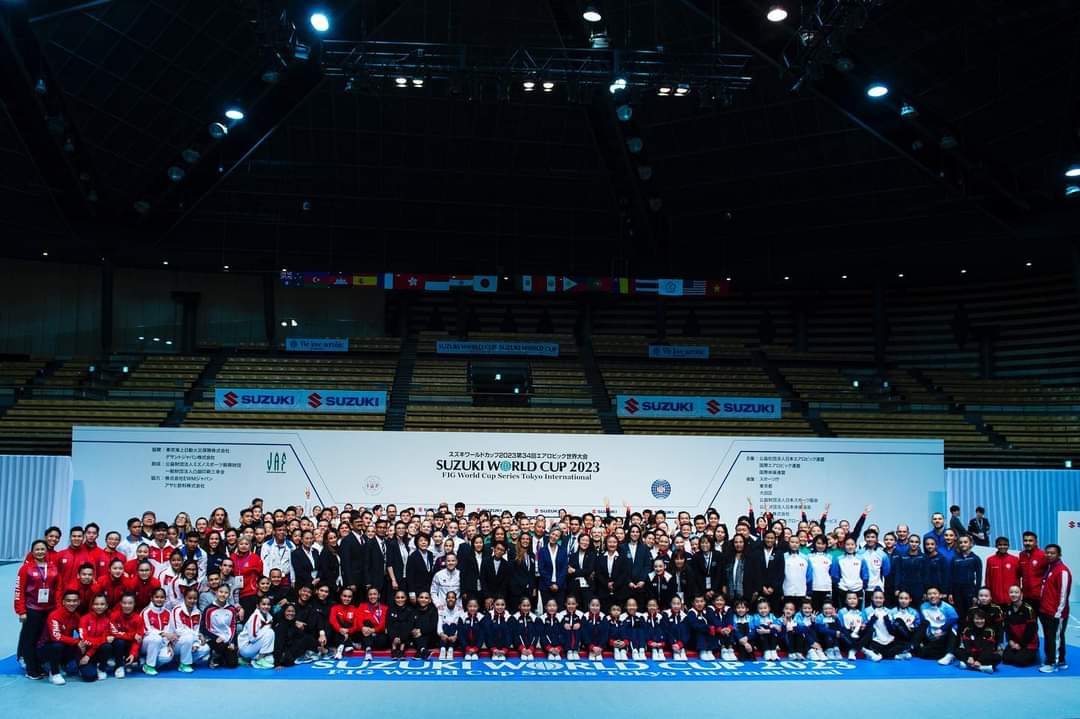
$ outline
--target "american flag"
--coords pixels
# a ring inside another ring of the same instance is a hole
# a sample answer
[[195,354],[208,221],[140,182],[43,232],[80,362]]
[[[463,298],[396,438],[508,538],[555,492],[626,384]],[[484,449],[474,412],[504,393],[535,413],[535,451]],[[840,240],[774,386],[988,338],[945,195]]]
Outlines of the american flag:
[[683,287],[683,295],[695,295],[704,296],[706,293],[707,282],[704,280],[689,280],[684,282]]

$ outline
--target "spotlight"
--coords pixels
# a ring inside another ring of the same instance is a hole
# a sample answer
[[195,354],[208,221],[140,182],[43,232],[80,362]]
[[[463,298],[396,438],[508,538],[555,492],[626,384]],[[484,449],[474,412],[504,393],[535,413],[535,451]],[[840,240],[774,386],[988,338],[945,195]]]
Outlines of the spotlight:
[[905,275],[903,274],[905,273],[898,273],[898,278],[903,279]]
[[1080,177],[1080,165],[1073,164],[1065,171],[1065,176],[1069,178],[1073,178]]
[[280,325],[283,327],[287,327],[288,325],[289,324],[285,321],[281,321]]
[[320,33],[324,33],[329,30],[330,24],[328,16],[321,12],[315,12],[310,17],[310,23],[314,30]]
[[153,340],[155,342],[159,342],[161,341],[159,337],[154,337]]
[[186,164],[194,164],[198,162],[201,157],[200,153],[196,149],[189,148],[182,151],[181,157]]
[[913,106],[906,102],[901,106],[900,113],[901,118],[906,119],[916,119],[919,115],[918,110]]
[[1032,266],[1032,262],[1031,261],[1027,261],[1025,264],[1026,267],[1030,267]]
[[675,92],[676,96],[685,96],[690,93],[690,89],[689,84],[681,83],[676,87]]
[[967,274],[967,270],[965,269],[961,269],[960,272],[962,274]]
[[298,324],[297,320],[293,319],[291,321],[290,319],[290,324],[292,327],[296,327],[299,325]]
[[171,340],[166,340],[165,343],[167,345],[172,345],[173,343],[173,341]]
[[230,268],[230,266],[226,264],[227,265],[223,265],[223,269],[226,271],[228,271]]
[[170,166],[167,171],[168,178],[173,182],[179,182],[185,178],[185,171],[181,167],[175,166]]
[[523,81],[523,88],[525,92],[533,92],[536,86],[536,82],[532,79]]
[[514,394],[519,394],[520,392],[520,388],[518,387],[514,387]]
[[91,364],[88,368],[88,373],[92,374],[96,372],[96,366]]
[[555,87],[555,83],[552,81],[544,81],[542,84],[543,92],[552,92]]
[[400,88],[406,87],[408,83],[408,78],[400,76],[395,78],[395,85]]
[[501,381],[501,373],[496,373],[494,376],[495,381]]
[[423,87],[425,82],[424,78],[420,77],[414,77],[412,80],[413,87]]
[[1075,195],[1080,194],[1080,186],[1076,185],[1067,185],[1065,189],[1065,197],[1071,197]]
[[845,274],[841,276],[842,281],[843,280],[847,280],[848,279],[848,275]]
[[853,388],[859,388],[860,384],[859,379],[858,381],[857,379],[852,381],[852,384]]
[[245,115],[243,111],[239,109],[234,107],[226,110],[225,115],[228,119],[235,121],[239,121],[244,119]]
[[585,7],[582,17],[586,22],[595,23],[602,21],[602,15],[599,11],[597,5],[593,3],[588,3]]
[[123,365],[121,370],[123,374],[128,374],[129,372],[129,368],[127,365]]
[[144,341],[145,340],[145,336],[139,336],[136,338],[140,341]]
[[889,87],[881,83],[873,83],[867,87],[866,92],[867,96],[873,99],[878,99],[886,96],[889,92]]
[[217,122],[209,124],[209,133],[212,138],[216,140],[222,139],[228,134],[228,129],[224,124]]
[[615,94],[620,91],[627,89],[628,84],[627,80],[623,77],[616,77],[609,87],[610,94]]
[[658,88],[657,95],[659,96],[666,97],[671,95],[673,88],[669,85],[663,85]]
[[43,257],[48,257],[49,255],[48,251],[43,251],[42,254]]
[[633,117],[633,108],[629,105],[622,105],[617,108],[616,113],[618,119],[623,122],[627,122]]
[[726,282],[731,282],[732,280],[733,279],[729,276],[724,278]]
[[782,278],[786,281],[788,281],[790,280],[790,276],[785,276]]
[[1068,460],[1064,460],[1064,466],[1066,469],[1070,469],[1074,466],[1072,460],[1066,459]]
[[169,261],[167,260],[163,260],[162,264],[164,265],[162,266],[167,266],[169,265]]
[[606,32],[602,31],[591,34],[589,42],[592,49],[605,49],[609,47],[609,38]]
[[643,140],[639,137],[632,137],[627,140],[627,148],[631,154],[637,154],[641,152],[643,148]]
[[768,21],[776,23],[781,22],[788,17],[788,12],[783,6],[775,5],[770,7],[766,15]]

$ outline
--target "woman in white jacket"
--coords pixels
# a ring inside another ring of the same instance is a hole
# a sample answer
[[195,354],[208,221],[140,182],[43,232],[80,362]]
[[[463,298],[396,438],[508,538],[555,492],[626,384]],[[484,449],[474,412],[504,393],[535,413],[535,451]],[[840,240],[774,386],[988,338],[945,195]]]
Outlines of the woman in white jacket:
[[460,573],[457,567],[458,560],[456,555],[450,554],[445,556],[446,566],[434,574],[431,584],[431,594],[433,603],[440,612],[446,607],[446,596],[451,592],[460,597],[461,580]]
[[189,587],[184,594],[182,603],[171,610],[171,624],[173,633],[178,637],[172,645],[179,660],[179,672],[192,673],[194,663],[209,657],[210,649],[200,635],[201,613],[198,607],[199,593],[197,587]]
[[143,635],[140,650],[144,658],[142,670],[149,677],[157,674],[157,667],[168,664],[174,657],[173,643],[177,637],[172,626],[171,613],[165,606],[166,594],[161,587],[153,589],[150,604],[142,610],[143,626]]
[[256,609],[244,625],[238,637],[238,648],[240,659],[250,661],[251,666],[256,669],[270,669],[274,667],[273,653],[275,642],[275,635],[272,627],[273,619],[271,612],[271,600],[267,595],[260,599]]

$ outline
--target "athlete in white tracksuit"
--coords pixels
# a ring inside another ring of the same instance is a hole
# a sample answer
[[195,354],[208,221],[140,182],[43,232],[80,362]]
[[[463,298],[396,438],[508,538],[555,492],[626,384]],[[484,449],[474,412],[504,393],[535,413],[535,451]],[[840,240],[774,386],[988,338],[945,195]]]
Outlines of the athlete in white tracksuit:
[[177,636],[174,646],[174,651],[178,655],[180,665],[189,667],[195,663],[208,657],[210,650],[209,646],[203,641],[200,632],[201,613],[197,606],[198,596],[197,590],[190,590],[184,599],[184,604],[172,609],[171,620],[173,631]]
[[244,625],[238,637],[238,649],[240,657],[250,660],[260,659],[273,656],[275,636],[272,626],[273,620],[269,610],[269,600],[265,598],[260,601],[259,606]]
[[174,657],[174,651],[172,645],[172,639],[175,635],[171,620],[171,612],[165,608],[165,591],[159,588],[154,590],[151,599],[151,603],[142,611],[143,623],[143,636],[141,644],[141,652],[144,657],[144,664],[152,669],[170,662]]

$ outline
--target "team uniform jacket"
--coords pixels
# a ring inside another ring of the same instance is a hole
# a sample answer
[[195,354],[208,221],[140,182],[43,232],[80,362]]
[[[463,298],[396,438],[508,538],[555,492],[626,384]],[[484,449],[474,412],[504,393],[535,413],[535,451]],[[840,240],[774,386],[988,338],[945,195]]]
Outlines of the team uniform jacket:
[[[979,609],[985,613],[987,618],[985,626],[993,631],[998,640],[1001,641],[1004,635],[1005,614],[1001,607],[996,604],[991,603],[988,605],[976,604],[975,608]],[[966,619],[967,626],[974,626],[970,612]]]
[[467,614],[459,619],[457,631],[458,646],[468,653],[478,652],[480,647],[484,644],[484,618],[480,613],[475,614]]
[[128,655],[133,659],[138,658],[143,632],[143,620],[140,613],[134,611],[130,614],[124,614],[118,606],[110,614],[111,629],[113,638],[126,641],[132,645]]
[[622,641],[628,645],[631,641],[621,620],[612,620],[609,615],[605,621],[606,634],[607,640],[607,648],[613,650],[615,647],[615,641]]
[[1043,575],[1045,571],[1046,563],[1045,555],[1042,549],[1037,547],[1030,552],[1021,550],[1018,559],[1020,565],[1021,583],[1023,599],[1028,602],[1034,607],[1038,608],[1040,603]]
[[912,606],[905,608],[898,607],[893,610],[893,629],[895,634],[903,640],[910,643],[918,634],[922,620],[921,614]]
[[483,623],[483,631],[486,646],[491,649],[504,650],[511,646],[512,636],[509,623],[510,617],[506,612],[499,614],[493,610],[489,615],[485,616]]
[[85,563],[93,563],[92,551],[84,545],[73,547],[69,546],[63,550],[59,551],[53,561],[59,574],[59,587],[64,587],[77,581],[78,567]]
[[263,562],[259,555],[254,552],[250,552],[245,555],[235,554],[231,555],[234,565],[235,576],[242,578],[243,582],[240,592],[241,597],[254,596],[257,592],[258,579],[263,575]]
[[[57,590],[59,583],[59,575],[56,566],[46,561],[44,570],[31,558],[23,563],[18,571],[15,589],[14,604],[15,613],[19,615],[25,614],[27,610],[38,611],[51,611],[58,603]],[[48,602],[38,602],[39,592],[44,589],[48,591]]]
[[932,637],[938,631],[947,633],[957,625],[958,616],[954,608],[943,600],[937,606],[925,601],[920,608],[920,612],[925,622],[925,632],[928,637]]
[[540,621],[540,632],[539,643],[541,648],[548,652],[553,651],[560,651],[567,647],[566,633],[563,627],[563,623],[558,615],[553,615],[545,614]]
[[202,614],[197,607],[191,610],[187,609],[186,605],[182,605],[173,608],[170,613],[171,631],[182,637],[187,636],[197,639],[199,635]]
[[884,589],[885,578],[890,574],[891,568],[890,556],[886,553],[883,546],[879,544],[872,548],[864,547],[862,551],[862,555],[868,569],[867,590],[873,590]]
[[815,620],[815,635],[818,642],[825,648],[836,647],[842,626],[842,624],[838,616],[834,615],[830,617],[820,613]]
[[359,632],[360,626],[358,622],[358,617],[359,613],[358,608],[352,605],[347,605],[337,604],[331,608],[329,616],[329,622],[335,633],[339,634],[345,632],[350,636]]
[[381,633],[385,631],[388,611],[388,606],[384,604],[372,604],[365,602],[357,608],[357,612],[355,617],[356,625],[361,628],[366,626],[374,629],[377,633]]
[[519,612],[511,616],[508,622],[512,645],[519,649],[532,649],[538,645],[541,633],[541,626],[538,617],[534,614],[530,613],[523,615]]
[[847,591],[862,591],[866,588],[869,577],[868,565],[861,554],[850,554],[844,553],[834,560],[831,571],[831,575],[840,590]]
[[[924,554],[924,560],[923,564],[924,574],[924,589],[932,586],[936,586],[946,593],[951,586],[950,571],[950,562],[942,553],[938,552],[933,555]],[[919,599],[913,595],[913,600]]]
[[93,656],[97,649],[112,636],[112,625],[108,614],[97,614],[90,612],[82,617],[79,622],[79,628],[80,638],[90,643],[85,651],[86,655]]
[[238,613],[236,606],[229,604],[222,606],[215,603],[203,611],[200,629],[202,635],[211,643],[215,643],[217,639],[221,639],[227,644],[235,642],[237,633]]
[[925,591],[925,557],[921,552],[913,555],[906,552],[896,554],[892,560],[892,575],[894,579],[894,586],[897,591],[907,591],[915,602],[921,600]]
[[690,641],[690,626],[687,620],[687,616],[686,612],[675,613],[671,610],[666,610],[663,615],[665,642],[674,649],[682,649],[686,648]]
[[1008,592],[1009,588],[1014,585],[1021,586],[1021,579],[1019,558],[1011,554],[1000,555],[996,553],[986,558],[985,569],[985,585],[991,592],[992,601],[1003,606],[1010,603]]
[[1030,604],[1022,601],[1019,607],[1010,605],[1005,615],[1005,641],[1014,641],[1023,649],[1037,651],[1039,647],[1037,614]]
[[94,595],[104,594],[109,607],[116,607],[125,591],[125,576],[115,580],[110,574],[96,579],[92,586],[92,590]]
[[1059,560],[1051,564],[1047,565],[1043,579],[1039,609],[1040,613],[1053,616],[1058,619],[1068,620],[1069,614],[1069,598],[1071,587],[1071,572],[1065,564]]
[[57,642],[69,646],[75,646],[79,645],[79,639],[76,635],[79,629],[80,618],[78,614],[70,612],[61,606],[49,612],[42,635],[38,642],[39,646],[52,642]]
[[973,597],[977,595],[979,589],[982,585],[982,561],[973,553],[964,554],[957,553],[950,565],[950,593],[957,597]]
[[564,610],[558,613],[559,620],[562,625],[564,643],[562,647],[568,651],[579,651],[583,643],[582,638],[585,614],[579,611],[571,613]]
[[725,606],[723,612],[717,612],[715,608],[711,607],[712,611],[710,618],[710,634],[717,639],[715,640],[728,642],[732,633],[734,617],[734,612],[732,608]]
[[650,649],[659,649],[664,647],[666,641],[664,623],[664,616],[659,612],[655,614],[646,614],[644,618],[644,646]]
[[124,583],[124,591],[135,594],[135,603],[136,611],[140,611],[144,608],[149,605],[151,596],[156,589],[161,587],[159,581],[152,577],[144,582],[137,576],[127,577]]
[[151,605],[144,608],[141,614],[143,619],[143,638],[147,637],[159,635],[171,630],[171,614],[170,610],[164,607],[160,608]]
[[597,613],[586,613],[582,621],[582,644],[591,650],[594,648],[603,648],[607,646],[607,623],[606,618],[603,614]]
[[809,564],[810,573],[809,584],[810,591],[817,592],[828,592],[832,591],[833,583],[831,572],[833,560],[826,552],[812,552],[807,559]]
[[631,615],[624,613],[621,622],[625,637],[629,640],[631,647],[637,649],[644,648],[646,644],[647,631],[644,616],[639,614]]
[[62,593],[73,591],[78,592],[80,598],[79,613],[84,614],[90,611],[90,604],[95,594],[93,586],[93,582],[85,584],[77,580],[65,586]]
[[969,626],[961,632],[959,647],[970,657],[981,663],[992,663],[994,659],[1000,660],[998,648],[998,639],[994,632],[989,627],[985,627],[981,630],[973,626]]
[[784,576],[782,590],[783,596],[795,596],[802,597],[807,596],[814,580],[813,569],[809,557],[797,552],[789,552],[784,554]]
[[758,614],[749,615],[750,619],[749,626],[751,639],[758,634],[759,628],[767,628],[772,635],[779,636],[781,632],[781,622],[771,613],[765,616]]

